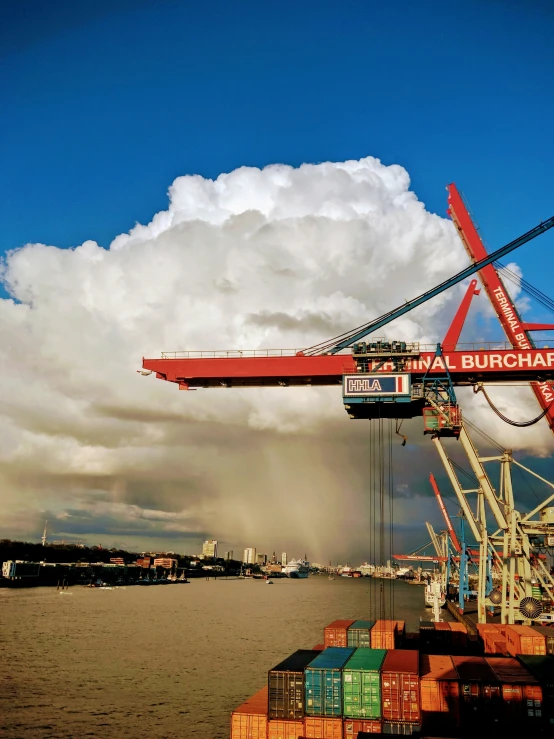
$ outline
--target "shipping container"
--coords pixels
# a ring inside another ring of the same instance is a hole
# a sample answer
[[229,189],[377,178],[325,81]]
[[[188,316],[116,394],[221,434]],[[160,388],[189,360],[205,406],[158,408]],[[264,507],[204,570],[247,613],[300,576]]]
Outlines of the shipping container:
[[298,739],[303,737],[304,727],[303,721],[296,721],[275,719],[268,721],[267,734],[267,739]]
[[405,621],[401,620],[395,620],[396,629],[396,633],[395,648],[404,648],[405,638],[406,632],[405,625]]
[[456,621],[450,623],[450,629],[452,633],[451,640],[452,638],[452,654],[466,654],[468,647],[468,638],[467,627],[462,623]]
[[539,682],[542,688],[543,700],[543,720],[550,731],[554,731],[554,656],[548,655],[541,656],[537,655],[518,655],[518,660]]
[[304,703],[305,699],[304,682],[304,670],[321,652],[315,650],[298,650],[268,672],[269,706],[268,714],[270,719],[277,718],[300,720],[304,717]]
[[500,683],[488,665],[483,657],[469,656],[453,656],[452,661],[460,679],[460,707],[461,725],[472,732],[482,728],[489,730],[493,727],[501,724],[502,703]]
[[343,669],[342,679],[343,685],[343,716],[353,718],[381,718],[381,685],[380,670],[386,655],[386,650],[362,647],[357,649],[345,665]]
[[484,650],[485,654],[501,655],[508,656],[506,640],[500,632],[485,632],[484,637]]
[[395,649],[396,622],[393,620],[386,620],[380,619],[375,622],[375,624],[371,630],[371,648],[376,649],[382,649],[391,650]]
[[307,667],[305,673],[305,710],[307,716],[323,716],[340,717],[342,713],[342,669],[354,652],[354,648],[328,647],[315,658]]
[[382,707],[382,716],[385,721],[418,723],[421,717],[420,706],[419,677],[419,656],[417,652],[406,650],[392,650],[387,652],[381,669]]
[[324,650],[325,649],[325,645],[322,643],[318,644],[317,644],[312,647],[312,651],[316,651],[320,652]]
[[460,697],[459,676],[454,666],[451,656],[433,655],[420,655],[420,702],[423,719],[429,721],[432,717],[436,726],[440,724],[458,726],[460,722]]
[[525,654],[546,655],[545,636],[528,626],[514,625],[508,625],[506,628],[506,643],[509,654],[513,656],[520,654]]
[[342,718],[308,717],[304,718],[304,735],[306,739],[342,739]]
[[354,622],[353,620],[338,619],[333,622],[324,628],[324,643],[325,647],[348,647],[347,630]]
[[382,735],[403,736],[419,736],[421,729],[421,725],[413,722],[385,722],[384,720],[382,728]]
[[268,688],[266,686],[246,701],[239,707],[232,712],[231,719],[231,739],[266,739],[267,735],[268,719],[267,715],[268,705]]
[[519,662],[515,658],[487,657],[485,660],[501,684],[503,707],[503,718],[506,729],[516,724],[524,724],[533,730],[533,726],[542,722],[542,690],[538,680]]
[[554,627],[550,626],[545,626],[534,624],[531,628],[539,633],[545,637],[545,647],[547,655],[554,655]]
[[489,632],[498,632],[498,626],[500,625],[489,623],[477,623],[476,626],[478,634],[482,638],[484,637],[484,633]]
[[343,721],[343,739],[358,739],[360,732],[371,734],[380,734],[382,731],[382,722],[377,720],[357,719],[351,719],[345,718]]
[[347,634],[347,646],[356,648],[361,647],[371,647],[371,636],[370,634],[371,630],[375,624],[375,621],[356,620],[348,629]]

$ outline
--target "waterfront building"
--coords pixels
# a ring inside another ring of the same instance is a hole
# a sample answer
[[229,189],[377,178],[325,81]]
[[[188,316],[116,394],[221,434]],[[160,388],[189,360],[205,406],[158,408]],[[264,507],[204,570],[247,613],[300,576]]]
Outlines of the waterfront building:
[[228,561],[231,560],[233,560],[233,556],[234,554],[233,550],[232,550],[225,552],[225,554],[224,559]]
[[218,540],[208,540],[203,543],[202,553],[204,557],[217,558],[217,552]]
[[154,567],[159,567],[165,569],[170,570],[177,565],[177,560],[172,558],[164,557],[159,557],[154,559]]
[[267,564],[267,555],[265,554],[259,553],[257,554],[257,558],[256,560],[258,565],[263,566]]
[[281,556],[281,563],[284,567],[287,563],[287,553],[285,552],[283,552]]
[[249,547],[245,549],[243,555],[243,563],[248,564],[256,564],[256,548]]

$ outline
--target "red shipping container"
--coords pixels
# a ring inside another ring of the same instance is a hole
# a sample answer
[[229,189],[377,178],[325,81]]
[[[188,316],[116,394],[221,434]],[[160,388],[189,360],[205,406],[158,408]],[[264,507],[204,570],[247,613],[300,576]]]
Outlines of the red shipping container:
[[322,651],[325,649],[325,645],[323,644],[317,644],[312,647],[312,651]]
[[232,712],[231,719],[231,739],[267,739],[268,713],[268,690],[267,686],[255,694],[239,707]]
[[435,630],[441,630],[450,631],[450,624],[447,622],[434,622]]
[[531,723],[542,722],[542,707],[543,695],[539,681],[535,678],[515,658],[504,658],[486,657],[486,661],[501,684],[503,704],[503,713],[506,726],[510,726],[515,723]]
[[459,685],[459,677],[450,656],[432,655],[420,655],[420,685],[421,707],[423,715],[428,714],[447,714],[446,718],[454,726],[459,725],[460,715],[459,698],[460,694]]
[[359,732],[372,733],[380,734],[382,731],[382,723],[376,720],[356,719],[344,719],[343,724],[343,728],[344,732],[343,737],[345,739],[357,739]]
[[352,620],[339,619],[328,625],[324,630],[324,643],[325,647],[348,647],[347,634],[348,628],[355,622]]
[[395,640],[396,622],[393,620],[384,620],[377,620],[371,631],[371,648],[376,649],[381,649],[394,650],[395,646]]
[[305,739],[342,739],[342,719],[338,718],[314,717],[306,717],[304,720],[304,733]]
[[268,721],[267,739],[298,739],[304,736],[304,726],[303,721],[299,721],[281,720],[277,719]]
[[419,672],[418,668],[419,656],[417,652],[406,650],[392,650],[387,653],[381,669],[382,705],[383,720],[418,723],[421,717],[420,706]]
[[500,683],[483,657],[453,656],[452,661],[460,679],[460,707],[461,723],[467,727],[483,729],[500,724],[502,712],[502,703]]
[[520,654],[546,655],[546,645],[544,636],[528,626],[508,625],[506,628],[506,641],[509,654],[513,656]]
[[453,632],[451,637],[453,650],[454,649],[459,652],[462,652],[466,650],[468,646],[468,638],[467,629],[465,625],[459,622],[450,622],[450,631]]

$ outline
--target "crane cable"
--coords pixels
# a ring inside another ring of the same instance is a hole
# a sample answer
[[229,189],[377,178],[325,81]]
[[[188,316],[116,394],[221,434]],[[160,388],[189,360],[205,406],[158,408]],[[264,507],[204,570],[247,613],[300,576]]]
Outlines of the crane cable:
[[482,392],[491,408],[499,418],[508,424],[515,427],[522,428],[529,427],[535,424],[543,418],[545,417],[548,412],[554,405],[554,401],[551,402],[536,418],[523,422],[514,421],[505,416],[493,403],[490,398],[482,383],[478,383],[473,389],[475,394]]

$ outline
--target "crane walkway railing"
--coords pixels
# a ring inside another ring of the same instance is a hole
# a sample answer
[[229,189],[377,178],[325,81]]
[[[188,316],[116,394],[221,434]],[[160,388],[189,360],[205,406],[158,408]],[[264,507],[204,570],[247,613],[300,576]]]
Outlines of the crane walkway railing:
[[[162,352],[162,359],[175,359],[188,358],[193,359],[224,358],[283,357],[293,357],[302,354],[302,349],[254,349],[250,350],[189,350]],[[453,351],[459,352],[492,351],[506,351],[513,350],[512,343],[505,341],[498,342],[486,342],[460,343],[456,345]],[[436,349],[436,344],[419,344],[420,353],[434,353]],[[543,348],[551,348],[546,344]],[[345,351],[345,355],[351,354]]]

